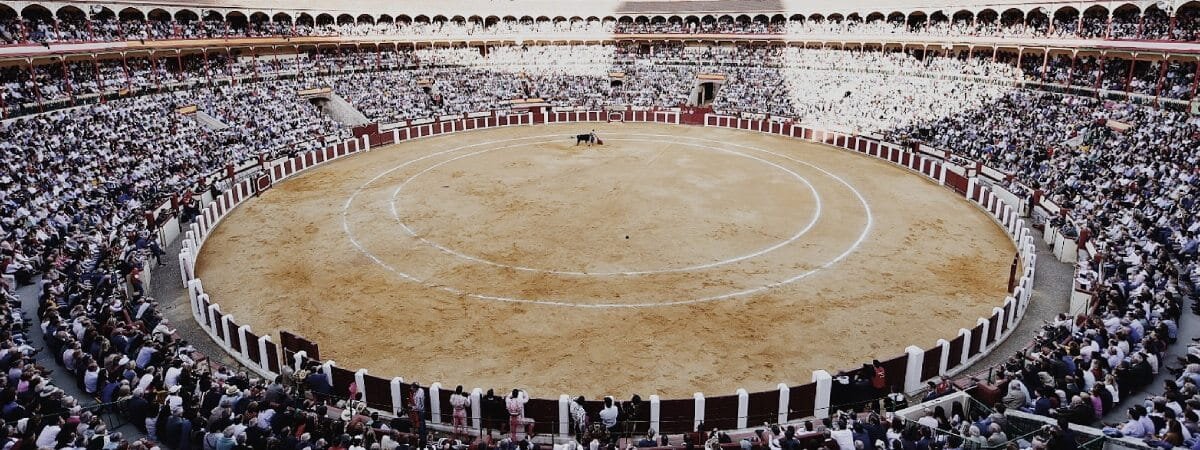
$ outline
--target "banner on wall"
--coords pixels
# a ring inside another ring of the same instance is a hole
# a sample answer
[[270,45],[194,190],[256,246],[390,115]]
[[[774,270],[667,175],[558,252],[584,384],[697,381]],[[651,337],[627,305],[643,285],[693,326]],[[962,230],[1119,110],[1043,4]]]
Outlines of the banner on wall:
[[304,98],[316,96],[321,95],[328,95],[332,92],[332,88],[327,87],[323,88],[317,88],[297,90],[297,96]]

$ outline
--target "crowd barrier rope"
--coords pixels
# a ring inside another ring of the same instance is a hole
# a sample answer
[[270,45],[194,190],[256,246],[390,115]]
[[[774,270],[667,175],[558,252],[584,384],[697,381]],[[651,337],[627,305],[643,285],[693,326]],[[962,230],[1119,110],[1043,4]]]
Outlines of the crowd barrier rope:
[[[883,160],[912,171],[959,194],[993,218],[1018,249],[1010,291],[991,314],[930,347],[908,346],[900,356],[881,358],[890,388],[906,393],[919,392],[927,380],[959,373],[995,349],[1018,325],[1031,299],[1037,257],[1031,233],[1018,208],[997,194],[999,188],[980,181],[981,166],[968,170],[934,154],[856,134],[818,129],[789,121],[755,119],[699,113],[693,110],[641,108],[618,111],[551,111],[542,109],[492,112],[413,121],[380,132],[378,125],[356,128],[354,138],[247,169],[259,172],[238,178],[231,168],[229,179],[241,179],[202,207],[202,213],[185,229],[179,258],[181,274],[194,319],[216,344],[251,371],[267,378],[317,365],[338,396],[347,397],[352,383],[371,409],[388,415],[405,411],[410,387],[401,376],[387,379],[369,374],[366,369],[345,369],[330,360],[322,360],[318,343],[279,329],[280,342],[274,342],[270,334],[259,335],[227,313],[206,292],[195,272],[196,259],[211,231],[239,205],[273,185],[306,170],[377,147],[410,140],[479,129],[535,124],[613,121],[613,114],[626,122],[648,122],[726,128],[758,132],[825,144]],[[636,420],[661,433],[689,433],[699,424],[732,431],[767,422],[782,423],[829,416],[834,405],[846,405],[867,397],[825,370],[814,371],[809,383],[793,386],[781,383],[773,390],[752,393],[740,388],[733,395],[711,396],[698,392],[689,398],[664,398],[651,394]],[[540,433],[569,435],[569,396],[541,397],[547,393],[531,393],[525,412]],[[449,429],[449,384],[434,383],[424,387],[431,426]],[[471,390],[471,429],[479,429],[481,388]],[[585,409],[598,411],[602,400],[587,401]],[[837,373],[851,375],[863,368]]]

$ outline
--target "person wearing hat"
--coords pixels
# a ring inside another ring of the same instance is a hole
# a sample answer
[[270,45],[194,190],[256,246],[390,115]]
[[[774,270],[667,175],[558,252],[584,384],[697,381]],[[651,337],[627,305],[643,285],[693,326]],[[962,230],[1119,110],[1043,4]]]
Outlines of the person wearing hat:
[[225,404],[227,401],[229,405],[233,405],[242,397],[241,392],[238,387],[232,384],[226,384],[224,388],[224,394],[221,398],[221,403]]
[[177,410],[182,412],[184,400],[180,393],[181,389],[181,385],[175,385],[167,388],[168,394],[164,401],[169,408],[173,412]]

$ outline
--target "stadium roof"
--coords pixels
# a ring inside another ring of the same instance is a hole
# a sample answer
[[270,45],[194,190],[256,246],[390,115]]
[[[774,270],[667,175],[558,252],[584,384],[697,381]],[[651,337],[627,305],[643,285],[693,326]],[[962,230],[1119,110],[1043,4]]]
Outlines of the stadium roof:
[[624,15],[689,14],[781,14],[787,16],[798,14],[859,14],[921,11],[930,14],[940,11],[948,16],[961,9],[974,12],[990,9],[1000,12],[1014,8],[1026,13],[1042,7],[1047,14],[1068,7],[1080,10],[1099,5],[1109,11],[1125,5],[1131,5],[1143,10],[1153,5],[1170,12],[1185,4],[1200,4],[1196,1],[1172,0],[1115,2],[1101,1],[1072,1],[992,0],[975,2],[958,0],[849,0],[827,1],[797,0],[414,0],[410,1],[364,0],[348,1],[312,0],[128,0],[120,1],[39,2],[35,1],[4,2],[17,11],[36,3],[54,12],[65,6],[76,6],[86,10],[92,7],[102,7],[116,12],[131,6],[144,12],[157,8],[172,12],[188,8],[202,14],[209,9],[224,12],[236,10],[248,14],[261,11],[270,15],[281,12],[293,14],[307,13],[315,16],[321,13],[362,15],[452,16],[577,17],[612,17]]

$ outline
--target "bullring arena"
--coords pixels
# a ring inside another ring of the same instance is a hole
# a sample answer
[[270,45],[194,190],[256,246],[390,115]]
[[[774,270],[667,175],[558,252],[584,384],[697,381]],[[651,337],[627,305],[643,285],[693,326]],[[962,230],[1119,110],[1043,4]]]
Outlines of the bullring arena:
[[805,380],[817,369],[843,369],[849,363],[902,352],[911,343],[931,344],[967,325],[961,318],[986,316],[1005,296],[1014,250],[1012,242],[992,219],[961,197],[904,169],[850,152],[774,136],[696,127],[634,124],[594,124],[605,145],[576,145],[571,135],[593,124],[506,127],[396,144],[304,172],[240,206],[207,238],[195,271],[226,312],[256,330],[288,329],[320,343],[323,356],[343,365],[420,381],[521,387],[537,394],[596,392],[620,396],[651,392],[680,398],[693,392],[730,393],[740,387],[756,391]]
[[0,335],[0,438],[15,449],[394,450],[1027,450],[1200,449],[1200,58],[1200,0],[1111,2],[920,0],[833,3],[805,0],[438,0],[48,1],[0,1]]

